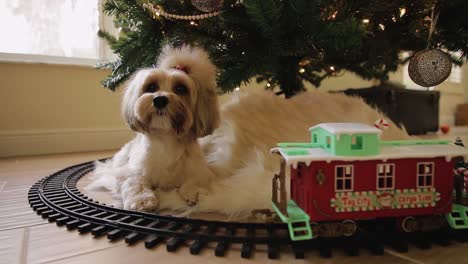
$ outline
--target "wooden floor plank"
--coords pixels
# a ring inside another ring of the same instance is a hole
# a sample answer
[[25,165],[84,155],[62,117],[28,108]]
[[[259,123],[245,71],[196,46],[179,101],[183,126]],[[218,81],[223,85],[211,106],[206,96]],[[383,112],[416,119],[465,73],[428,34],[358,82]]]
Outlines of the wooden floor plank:
[[58,170],[58,169],[51,169],[45,170],[39,169],[31,171],[20,171],[4,172],[0,173],[0,180],[6,183],[3,188],[3,191],[20,190],[29,189],[30,186],[35,182],[46,176],[47,176],[54,172]]
[[161,246],[150,250],[146,249],[142,246],[137,244],[136,246],[122,246],[105,249],[77,256],[52,261],[47,263],[62,264],[99,263],[103,264],[110,263],[114,264],[135,263],[143,264],[144,263],[160,263],[183,264],[189,263],[198,264],[202,264],[221,263],[225,264],[236,263],[263,263],[267,264],[288,263],[311,263],[330,264],[334,263],[345,264],[357,263],[366,264],[384,263],[401,264],[405,264],[412,263],[407,260],[390,255],[378,256],[374,256],[367,254],[357,257],[352,257],[346,256],[340,253],[336,254],[330,259],[324,259],[318,256],[317,252],[306,254],[306,258],[301,260],[295,260],[293,254],[280,254],[279,259],[274,260],[268,259],[267,250],[261,251],[255,253],[255,257],[250,259],[241,259],[240,254],[240,249],[229,250],[224,257],[215,257],[213,248],[204,249],[200,254],[195,256],[190,253],[188,247],[182,248],[174,253],[167,252],[165,246]]
[[18,190],[4,191],[0,193],[0,230],[8,230],[12,229],[38,225],[47,223],[47,220],[43,219],[34,212],[29,205],[27,198],[28,189],[22,189]]
[[0,231],[0,264],[8,264],[23,263],[23,254],[25,251],[26,242],[25,239],[25,234],[26,230],[23,228],[11,230],[4,231]]
[[18,171],[22,172],[26,171],[45,170],[54,170],[78,163],[99,159],[107,157],[112,156],[115,151],[102,151],[98,152],[81,153],[61,154],[48,155],[34,156],[16,157],[6,158],[0,158],[0,173],[10,173]]
[[[125,244],[121,241],[110,243],[105,237],[101,238],[94,238],[89,235],[81,235],[75,231],[69,231],[64,227],[58,227],[52,224],[29,227],[27,254],[27,263],[43,263],[59,259],[63,259],[88,253],[102,250],[103,249]],[[93,261],[92,261],[89,263],[98,263]]]
[[405,257],[413,259],[419,261],[423,263],[432,263],[436,264],[440,263],[447,264],[455,264],[468,263],[468,243],[463,244],[454,242],[451,245],[444,247],[436,245],[432,245],[431,249],[420,249],[415,246],[410,245],[409,251],[402,255]]

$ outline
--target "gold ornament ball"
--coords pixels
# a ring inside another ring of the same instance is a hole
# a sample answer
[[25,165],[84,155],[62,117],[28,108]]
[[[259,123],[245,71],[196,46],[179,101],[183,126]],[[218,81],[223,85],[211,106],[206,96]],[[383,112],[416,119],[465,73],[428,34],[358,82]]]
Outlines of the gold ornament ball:
[[421,86],[426,87],[436,86],[446,80],[449,76],[451,72],[452,67],[452,63],[450,59],[449,55],[442,51],[437,49],[430,49],[417,52],[410,60],[408,68],[409,77],[410,77],[412,81]]
[[222,8],[222,7],[224,0],[192,0],[191,2],[194,7],[203,12],[211,12],[216,11]]

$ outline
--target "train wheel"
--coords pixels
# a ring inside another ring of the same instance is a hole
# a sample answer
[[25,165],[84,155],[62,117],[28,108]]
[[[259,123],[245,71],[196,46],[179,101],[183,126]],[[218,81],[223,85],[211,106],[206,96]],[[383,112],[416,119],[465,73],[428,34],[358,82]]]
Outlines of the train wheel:
[[440,229],[446,227],[448,223],[444,215],[432,215],[432,216],[428,216],[422,217],[419,219],[419,230],[422,231],[428,231]]
[[357,229],[357,225],[355,221],[351,220],[344,220],[342,223],[342,230],[343,236],[350,236],[354,235]]
[[419,224],[415,217],[409,216],[407,217],[405,217],[401,222],[401,229],[405,232],[414,232],[419,230]]
[[330,238],[339,237],[343,236],[343,227],[342,223],[338,222],[322,222],[321,224],[320,222],[316,228],[319,231],[317,232],[320,237]]
[[320,227],[319,223],[315,222],[310,222],[310,225],[313,235],[314,238],[322,236],[320,234]]
[[325,222],[317,223],[311,222],[311,226],[314,236],[318,236],[326,238],[330,238],[346,236],[348,237],[354,235],[357,230],[357,223],[352,220],[345,220],[341,222]]

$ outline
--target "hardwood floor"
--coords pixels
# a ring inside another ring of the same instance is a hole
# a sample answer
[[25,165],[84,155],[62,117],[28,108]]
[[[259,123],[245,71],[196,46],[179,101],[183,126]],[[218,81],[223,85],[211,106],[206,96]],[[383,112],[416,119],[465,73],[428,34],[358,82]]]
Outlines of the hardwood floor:
[[[279,260],[268,260],[265,249],[259,249],[252,258],[248,260],[240,258],[240,249],[230,250],[226,257],[222,258],[215,257],[212,250],[203,250],[199,256],[192,256],[186,248],[182,248],[175,253],[167,253],[164,245],[148,251],[141,242],[129,247],[122,241],[110,242],[105,238],[95,239],[88,235],[81,235],[77,232],[51,224],[34,213],[27,203],[27,192],[30,186],[39,179],[65,167],[82,162],[111,156],[113,152],[104,152],[82,153],[26,157],[0,159],[0,264],[23,263],[167,263],[298,263],[405,263],[466,263],[468,258],[468,244],[453,243],[446,247],[434,245],[432,249],[426,250],[410,247],[409,253],[400,254],[387,247],[383,256],[374,256],[365,250],[361,250],[361,255],[357,257],[350,257],[337,250],[333,251],[334,256],[330,259],[324,259],[319,257],[317,252],[308,253],[305,260],[295,260],[292,254],[281,254]],[[468,132],[462,132],[466,145],[468,142]],[[439,137],[436,135],[428,137]]]

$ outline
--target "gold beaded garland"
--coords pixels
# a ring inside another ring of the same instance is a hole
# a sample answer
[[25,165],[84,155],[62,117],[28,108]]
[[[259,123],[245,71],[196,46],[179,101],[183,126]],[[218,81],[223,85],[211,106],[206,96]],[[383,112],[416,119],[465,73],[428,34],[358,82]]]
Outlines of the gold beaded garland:
[[221,11],[215,11],[213,12],[196,15],[180,15],[169,13],[168,13],[164,10],[162,6],[150,4],[151,3],[145,3],[144,2],[143,7],[150,12],[153,18],[156,19],[159,17],[164,17],[168,19],[183,20],[189,20],[193,22],[195,20],[201,20],[217,16],[221,14]]
[[409,77],[417,84],[424,87],[428,87],[435,86],[441,83],[447,79],[451,73],[452,65],[449,55],[442,51],[437,49],[429,49],[417,52],[410,60],[408,68]]
[[194,7],[203,12],[211,12],[215,11],[220,10],[223,4],[224,0],[192,0],[191,2]]

